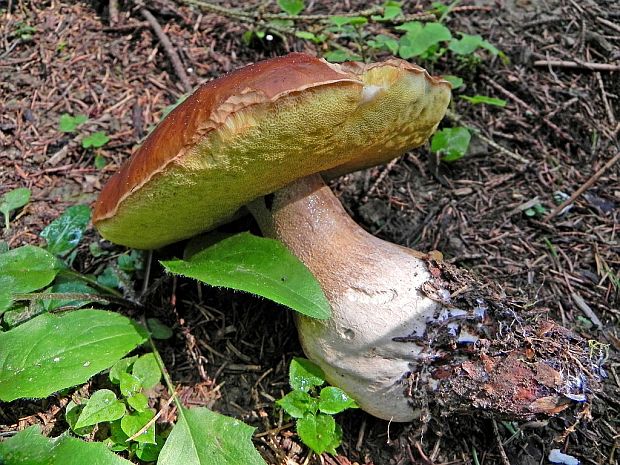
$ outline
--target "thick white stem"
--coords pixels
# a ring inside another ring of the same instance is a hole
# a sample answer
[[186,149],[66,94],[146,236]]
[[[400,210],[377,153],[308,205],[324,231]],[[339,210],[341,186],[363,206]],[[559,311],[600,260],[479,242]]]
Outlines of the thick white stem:
[[423,346],[394,342],[394,338],[413,335],[423,336],[427,321],[434,319],[441,310],[442,306],[422,294],[419,288],[431,278],[422,254],[376,238],[359,227],[348,215],[330,189],[317,174],[301,180],[276,192],[268,209],[262,199],[250,207],[264,234],[279,239],[305,264],[319,281],[332,307],[332,318],[324,322],[300,316],[297,321],[300,340],[306,355],[324,370],[330,383],[340,387],[357,401],[365,411],[380,418],[396,421],[410,421],[420,415],[408,402],[406,379],[413,363],[423,355]]

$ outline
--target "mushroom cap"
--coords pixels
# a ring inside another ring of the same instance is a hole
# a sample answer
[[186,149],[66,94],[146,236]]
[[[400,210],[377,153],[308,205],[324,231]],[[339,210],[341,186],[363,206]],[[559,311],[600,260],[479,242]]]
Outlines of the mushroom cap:
[[446,81],[432,77],[423,69],[402,60],[394,59],[372,64],[346,63],[338,65],[299,52],[247,66],[201,86],[158,125],[139,148],[103,188],[94,208],[93,222],[105,239],[134,248],[147,249],[160,247],[211,229],[230,220],[240,208],[256,198],[273,192],[299,178],[315,173],[323,173],[333,176],[383,163],[426,141],[443,117],[450,99],[450,84]]

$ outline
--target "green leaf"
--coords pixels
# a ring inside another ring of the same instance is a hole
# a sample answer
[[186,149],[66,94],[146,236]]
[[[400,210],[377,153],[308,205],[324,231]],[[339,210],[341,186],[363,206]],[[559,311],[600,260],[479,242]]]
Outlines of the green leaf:
[[455,161],[463,157],[466,153],[470,143],[471,135],[469,131],[463,127],[456,127],[454,128],[446,128],[434,134],[431,141],[431,150],[434,152],[439,153],[444,161]]
[[0,254],[0,313],[9,308],[12,302],[12,294],[19,293],[26,293],[40,289],[51,283],[62,266],[58,259],[48,252],[38,247],[27,245]]
[[120,383],[120,390],[122,395],[126,397],[131,396],[140,391],[142,387],[140,379],[133,375],[122,371],[119,375]]
[[487,104],[501,107],[505,107],[508,101],[501,99],[482,95],[466,96],[462,95],[461,98],[468,101],[473,104]]
[[133,363],[137,360],[138,356],[133,356],[131,357],[123,358],[119,360],[111,367],[109,375],[110,381],[114,384],[120,384],[121,381],[120,378],[121,373],[129,373],[130,369],[133,365]]
[[139,412],[145,411],[148,407],[148,397],[144,394],[139,392],[131,396],[126,399],[129,406],[135,410]]
[[147,327],[150,332],[152,338],[162,340],[168,339],[173,336],[173,332],[171,328],[166,325],[156,318],[148,318],[146,321]]
[[451,75],[443,75],[442,78],[447,81],[452,85],[452,90],[456,90],[462,86],[464,82],[463,79],[457,76]]
[[106,465],[131,465],[131,463],[108,450],[105,445],[99,442],[88,442],[65,435],[52,439],[46,437],[41,434],[39,425],[35,425],[17,433],[15,436],[0,443],[0,464],[5,465]]
[[489,50],[493,55],[497,55],[501,52],[497,48],[487,41],[483,39],[480,35],[471,35],[462,33],[460,39],[452,39],[448,48],[457,55],[469,55],[475,52],[479,48],[483,48]]
[[161,262],[167,271],[196,279],[213,286],[221,286],[244,291],[259,295],[291,308],[307,316],[319,319],[330,318],[330,305],[318,283],[314,277],[301,261],[291,254],[286,247],[276,240],[254,236],[248,233],[240,233],[217,242],[196,253],[186,260],[171,260]]
[[307,413],[314,414],[318,411],[318,401],[306,392],[299,390],[294,390],[286,395],[275,403],[282,407],[292,418],[303,418]]
[[329,386],[322,389],[320,393],[319,404],[319,408],[323,413],[330,414],[336,414],[350,408],[358,408],[357,403],[338,387]]
[[[131,437],[137,433],[156,415],[153,409],[148,409],[141,412],[136,412],[123,416],[121,420],[121,427],[124,433],[129,437]],[[142,433],[133,439],[137,442],[155,444],[155,422]]]
[[30,200],[31,194],[31,190],[27,188],[18,188],[7,192],[0,197],[0,212],[4,215],[5,223],[5,229],[9,228],[10,213],[14,210],[21,208],[27,204]]
[[323,56],[324,59],[330,62],[337,63],[348,61],[361,61],[362,57],[358,55],[348,51],[337,49],[338,50],[333,50],[325,53]]
[[99,169],[103,169],[107,165],[107,161],[105,157],[101,154],[97,154],[94,160],[94,164],[95,168]]
[[421,55],[437,44],[444,41],[449,41],[452,37],[448,28],[438,23],[429,23],[423,24],[419,22],[409,22],[397,27],[396,29],[408,31],[399,41],[399,54],[401,58],[406,59]]
[[86,122],[89,118],[85,115],[81,114],[74,116],[64,113],[60,117],[58,130],[62,132],[66,132],[70,133],[75,131],[78,126]]
[[302,11],[303,11],[305,7],[304,0],[278,0],[277,2],[281,9],[285,12],[290,15],[298,15]]
[[316,453],[319,454],[326,452],[336,456],[335,448],[339,446],[341,442],[341,431],[337,426],[333,417],[329,415],[321,414],[316,415],[308,415],[305,417],[297,420],[297,431],[302,441]]
[[86,403],[74,427],[77,429],[103,422],[110,422],[122,418],[126,411],[124,403],[117,400],[116,395],[111,391],[107,389],[101,389],[94,392],[90,398]]
[[254,447],[251,440],[254,428],[247,425],[235,419],[227,417],[204,408],[195,408],[191,409],[181,408],[179,412],[178,420],[166,441],[158,459],[157,465],[251,465],[265,465],[264,461]]
[[91,218],[90,208],[86,205],[76,205],[66,209],[60,217],[56,219],[51,223],[41,232],[40,236],[46,240],[47,244],[47,250],[52,253],[59,256],[65,256],[77,246],[82,238]]
[[142,387],[146,389],[149,389],[159,383],[161,376],[161,372],[159,366],[153,353],[149,353],[140,357],[134,363],[132,372],[133,376],[140,380]]
[[308,392],[312,387],[319,386],[325,383],[325,375],[322,369],[317,365],[307,359],[299,357],[295,357],[291,362],[289,369],[289,380],[290,384],[293,389]]
[[82,139],[82,145],[84,149],[91,148],[99,148],[105,145],[110,140],[104,131],[99,131],[87,136]]
[[145,462],[152,462],[156,461],[162,448],[165,441],[160,435],[155,437],[156,444],[144,443],[138,443],[134,449],[133,449],[137,457],[141,460]]
[[393,54],[397,54],[399,46],[399,42],[395,39],[386,35],[380,34],[374,37],[374,39],[368,40],[367,44],[372,48],[380,50],[381,49],[385,49],[389,51]]
[[44,398],[56,391],[82,383],[95,374],[110,367],[119,359],[147,339],[146,332],[130,319],[116,313],[99,310],[78,310],[63,315],[43,314],[9,331],[0,334],[0,364],[3,368],[0,372],[0,400],[9,401],[25,397]]
[[86,436],[91,433],[94,429],[94,425],[89,426],[82,428],[77,428],[75,426],[84,407],[84,405],[78,404],[71,400],[67,405],[65,411],[65,419],[74,433],[79,436]]

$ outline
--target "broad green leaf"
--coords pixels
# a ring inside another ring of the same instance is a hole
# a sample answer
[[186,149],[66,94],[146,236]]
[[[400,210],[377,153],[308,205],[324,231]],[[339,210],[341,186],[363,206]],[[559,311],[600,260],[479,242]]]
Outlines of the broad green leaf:
[[291,308],[307,316],[319,319],[330,318],[330,305],[318,283],[314,277],[301,261],[291,254],[286,247],[276,240],[258,237],[247,233],[241,233],[226,238],[196,253],[186,260],[171,260],[161,262],[167,271],[196,279],[213,286],[221,286],[244,291],[259,295]]
[[341,442],[341,431],[337,426],[333,417],[329,415],[319,413],[318,415],[308,415],[305,417],[297,420],[297,431],[302,441],[316,453],[319,454],[326,452],[336,456],[335,448],[339,446]]
[[59,260],[47,251],[36,246],[26,245],[0,254],[0,313],[8,309],[12,302],[12,294],[19,293],[26,293],[43,288],[53,281],[62,266]]
[[501,99],[482,95],[466,96],[462,95],[461,98],[473,104],[485,104],[502,107],[505,107],[507,103],[506,100]]
[[155,357],[153,353],[149,353],[139,357],[134,363],[132,371],[133,376],[140,380],[142,387],[146,389],[149,389],[159,383],[161,377],[161,373]]
[[317,412],[318,406],[317,400],[306,392],[299,390],[294,390],[286,395],[281,399],[275,402],[281,407],[293,418],[303,418],[307,413],[314,414]]
[[156,443],[155,444],[145,443],[137,443],[132,449],[135,453],[138,458],[144,462],[152,462],[156,461],[163,446],[166,440],[160,436],[156,435],[155,439]]
[[31,193],[30,189],[26,188],[18,188],[7,192],[0,197],[0,212],[4,215],[5,223],[5,228],[8,229],[9,225],[10,214],[12,211],[23,207],[30,201]]
[[126,397],[131,396],[140,391],[142,387],[140,379],[133,375],[125,372],[121,372],[119,376],[120,382],[120,390],[122,395]]
[[130,369],[135,361],[137,360],[138,356],[133,356],[118,360],[115,364],[111,367],[109,375],[110,381],[114,384],[120,384],[120,373],[129,373]]
[[431,143],[431,150],[434,152],[439,153],[444,161],[455,161],[463,157],[466,153],[470,143],[471,135],[469,131],[463,127],[456,127],[452,128],[446,128],[435,133],[432,138]]
[[290,15],[298,15],[305,7],[304,0],[277,0],[278,4],[283,11]]
[[146,321],[147,327],[150,332],[152,338],[157,339],[163,340],[171,338],[174,334],[171,328],[166,325],[156,318],[148,318]]
[[328,386],[321,390],[319,398],[319,408],[323,413],[330,414],[336,414],[350,408],[358,408],[357,403],[338,387]]
[[322,34],[317,35],[311,32],[307,31],[298,31],[294,33],[296,37],[306,40],[310,40],[312,42],[317,44],[322,43],[326,40],[326,35]]
[[107,165],[107,161],[106,159],[103,155],[99,154],[97,154],[94,160],[94,164],[95,168],[102,170]]
[[417,22],[410,22],[396,28],[408,31],[399,41],[399,54],[403,59],[407,59],[424,54],[432,47],[441,42],[445,41],[449,41],[452,37],[448,28],[438,23],[428,23],[424,24]]
[[0,443],[0,463],[6,465],[131,465],[131,463],[108,450],[105,445],[99,442],[88,442],[65,435],[52,439],[42,436],[39,425],[34,425],[20,432],[11,438]]
[[117,400],[116,395],[111,391],[107,389],[100,389],[92,394],[86,403],[74,427],[77,429],[103,422],[110,422],[122,418],[126,411],[124,403]]
[[[140,431],[155,415],[154,410],[148,409],[141,412],[135,412],[124,416],[121,420],[121,427],[124,433],[129,437],[131,437]],[[143,432],[133,439],[137,442],[155,444],[155,424],[153,423]]]
[[361,61],[362,57],[354,53],[339,49],[333,50],[326,53],[323,56],[324,59],[330,62],[337,63],[348,61]]
[[118,451],[122,451],[127,450],[129,446],[129,442],[127,441],[129,437],[122,429],[121,425],[121,421],[120,419],[110,423],[110,432],[111,450]]
[[443,75],[442,77],[443,79],[449,81],[452,86],[452,90],[456,90],[462,86],[464,82],[463,79],[457,76],[451,75]]
[[216,413],[205,408],[195,408],[191,409],[181,408],[178,415],[178,420],[160,453],[157,465],[262,465],[266,464],[254,447],[251,438],[255,428],[249,426],[235,419]]
[[65,256],[78,245],[90,221],[91,215],[90,208],[85,205],[76,205],[66,209],[62,215],[51,223],[39,235],[47,241],[47,250],[52,253],[59,256]]
[[79,436],[85,436],[91,433],[94,429],[94,425],[89,426],[82,428],[77,428],[75,426],[84,407],[84,404],[76,404],[72,399],[67,405],[65,411],[65,419],[74,433]]
[[0,400],[9,401],[26,397],[42,398],[48,396],[56,391],[82,383],[95,374],[110,367],[118,360],[146,340],[146,332],[130,319],[116,313],[99,310],[79,310],[62,315],[43,314],[9,331],[0,334],[0,364],[3,368],[0,372]]
[[461,38],[452,40],[448,48],[457,55],[469,55],[475,52],[479,48],[483,48],[489,50],[493,55],[497,55],[501,52],[497,48],[487,41],[483,39],[480,35],[461,34]]
[[99,148],[105,145],[110,140],[104,131],[99,131],[87,136],[82,139],[82,145],[84,149],[91,148]]
[[299,357],[295,357],[291,362],[289,369],[289,380],[290,384],[293,389],[308,392],[312,387],[319,386],[325,383],[325,375],[322,369],[317,365],[307,359]]
[[372,19],[376,21],[389,21],[393,19],[402,14],[401,2],[391,1],[386,1],[383,6],[383,16],[372,16]]
[[59,125],[58,129],[62,132],[66,132],[70,133],[75,131],[79,125],[85,123],[88,119],[87,115],[80,114],[74,116],[65,113],[61,115],[59,121]]
[[389,51],[393,54],[395,54],[398,52],[399,44],[398,40],[383,34],[379,34],[374,37],[374,39],[368,40],[367,43],[370,47],[377,49],[385,49]]
[[138,392],[132,396],[126,398],[127,402],[130,407],[139,412],[145,411],[148,407],[148,397],[142,393]]

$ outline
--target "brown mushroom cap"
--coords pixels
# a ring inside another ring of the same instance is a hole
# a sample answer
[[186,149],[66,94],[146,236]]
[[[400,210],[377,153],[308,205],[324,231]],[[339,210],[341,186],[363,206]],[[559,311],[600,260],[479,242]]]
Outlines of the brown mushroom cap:
[[140,249],[156,248],[206,231],[229,220],[237,210],[255,198],[271,193],[299,178],[318,172],[340,174],[382,163],[424,143],[443,117],[450,99],[450,86],[448,82],[430,76],[425,70],[402,60],[392,59],[382,63],[368,64],[346,63],[338,66],[299,52],[245,67],[201,86],[163,120],[119,171],[105,185],[95,206],[93,221],[103,236],[110,241]]

